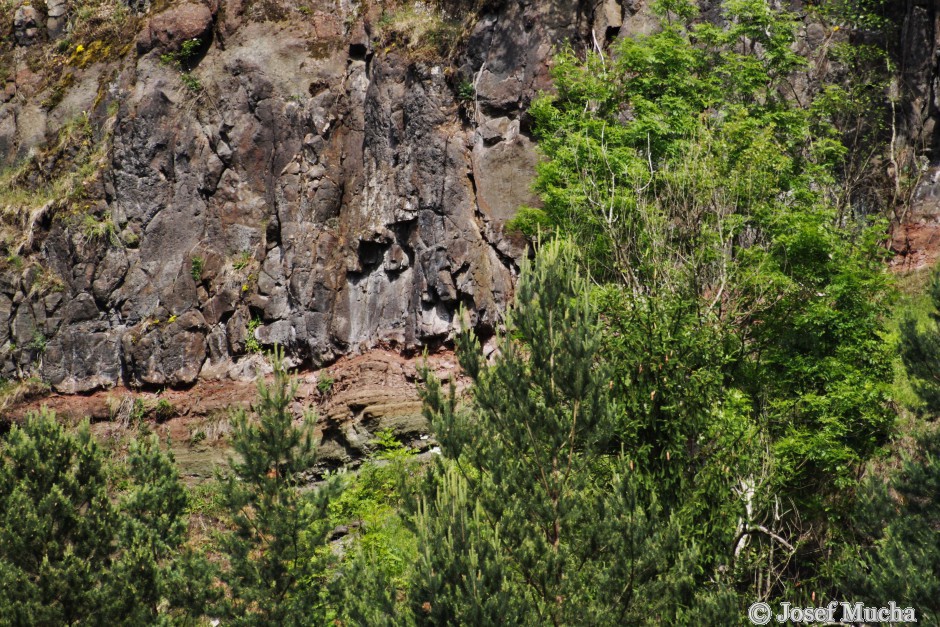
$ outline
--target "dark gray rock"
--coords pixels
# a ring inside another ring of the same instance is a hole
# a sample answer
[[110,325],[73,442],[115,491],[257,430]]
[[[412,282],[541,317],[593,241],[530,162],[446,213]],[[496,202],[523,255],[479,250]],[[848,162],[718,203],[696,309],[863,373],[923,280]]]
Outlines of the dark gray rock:
[[128,383],[135,386],[178,386],[192,384],[196,379],[206,358],[207,352],[206,333],[208,329],[200,312],[190,311],[173,320],[162,323],[144,323],[128,330],[122,338],[122,351],[127,370]]
[[[137,55],[92,71],[110,72],[91,116],[97,133],[111,138],[109,161],[92,206],[94,214],[111,218],[121,241],[88,242],[74,225],[55,219],[36,247],[41,262],[64,280],[60,299],[22,289],[23,276],[0,271],[0,340],[29,341],[36,329],[50,334],[42,371],[55,378],[57,389],[85,391],[122,380],[138,386],[190,385],[208,360],[212,376],[221,376],[247,353],[249,321],[261,320],[253,338],[263,346],[283,345],[294,360],[315,364],[379,345],[415,349],[453,334],[456,309],[463,304],[484,333],[497,329],[511,296],[516,262],[526,248],[505,235],[501,226],[521,204],[536,203],[528,187],[536,157],[523,120],[525,106],[538,90],[549,87],[546,61],[556,40],[583,40],[593,23],[616,29],[616,1],[585,12],[575,0],[524,0],[481,17],[456,65],[461,79],[478,79],[478,109],[469,121],[455,99],[450,61],[413,59],[406,50],[377,47],[362,15],[343,9],[317,13],[308,20],[261,22],[256,5],[183,2],[149,18],[136,40]],[[158,60],[196,36],[211,45],[192,72],[203,87],[197,94],[181,83],[178,69]],[[0,107],[0,144],[21,155],[42,146],[24,140],[19,95]],[[49,20],[63,16],[61,0],[49,1]],[[127,2],[137,12],[147,7],[136,0]]]
[[99,315],[99,311],[92,295],[86,293],[82,293],[67,303],[63,309],[63,318],[70,323],[87,321],[97,319]]
[[46,0],[47,12],[46,28],[50,38],[56,39],[64,34],[68,19],[68,0]]
[[48,381],[58,393],[81,393],[114,386],[121,382],[122,375],[120,329],[113,329],[99,323],[83,323],[64,327],[46,346],[41,373],[44,380]]

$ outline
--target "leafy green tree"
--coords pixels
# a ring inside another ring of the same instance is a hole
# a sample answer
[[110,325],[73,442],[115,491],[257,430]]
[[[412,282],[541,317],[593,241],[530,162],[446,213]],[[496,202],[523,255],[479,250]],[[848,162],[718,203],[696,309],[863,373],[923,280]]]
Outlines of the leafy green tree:
[[298,385],[286,370],[281,351],[272,354],[273,383],[258,382],[258,399],[251,413],[240,407],[234,414],[232,444],[238,457],[230,462],[231,472],[224,478],[223,499],[231,518],[232,531],[223,537],[221,544],[228,564],[221,574],[229,592],[220,608],[233,624],[258,625],[307,625],[325,616],[326,572],[327,507],[333,492],[332,484],[304,491],[305,474],[315,463],[315,446],[310,425],[296,425],[291,408]]
[[346,526],[349,532],[344,541],[344,557],[337,573],[336,583],[342,604],[340,616],[351,623],[374,626],[398,624],[404,615],[402,603],[417,557],[416,537],[405,519],[405,504],[424,468],[416,459],[414,450],[398,441],[390,430],[378,432],[372,457],[355,472],[346,475],[341,495],[330,503],[331,517],[337,526]]
[[110,571],[117,548],[116,533],[119,527],[119,514],[109,498],[109,481],[104,455],[92,438],[86,423],[72,436],[56,421],[53,414],[44,412],[27,418],[25,424],[13,426],[4,440],[0,470],[0,548],[0,615],[11,624],[73,624],[94,619],[104,605],[108,592],[102,584],[105,575]]
[[72,432],[57,422],[53,414],[44,410],[11,429],[0,446],[0,622],[6,624],[101,624],[109,622],[144,624],[166,624],[200,616],[210,592],[208,567],[185,547],[185,495],[171,458],[161,451],[154,436],[132,445],[127,484],[119,485],[105,452],[95,443],[85,422]]
[[697,472],[698,464],[679,464],[672,473],[664,455],[697,458],[710,417],[731,397],[750,402],[750,422],[768,437],[774,472],[766,487],[797,506],[805,520],[826,515],[843,488],[851,484],[861,463],[884,442],[894,423],[886,400],[891,371],[889,350],[882,339],[888,289],[879,245],[885,226],[841,191],[837,175],[848,153],[832,120],[837,101],[794,100],[790,80],[809,63],[794,48],[795,16],[762,0],[727,0],[721,5],[727,19],[720,25],[694,22],[695,3],[676,0],[656,4],[663,19],[661,32],[617,42],[613,54],[588,54],[583,60],[570,50],[560,53],[553,71],[557,93],[539,98],[531,108],[543,161],[535,184],[545,206],[522,211],[515,224],[524,230],[546,229],[574,238],[593,274],[605,285],[598,303],[610,328],[608,353],[618,355],[612,378],[619,395],[632,405],[622,431],[628,451],[646,465],[659,465],[667,482],[686,481]]

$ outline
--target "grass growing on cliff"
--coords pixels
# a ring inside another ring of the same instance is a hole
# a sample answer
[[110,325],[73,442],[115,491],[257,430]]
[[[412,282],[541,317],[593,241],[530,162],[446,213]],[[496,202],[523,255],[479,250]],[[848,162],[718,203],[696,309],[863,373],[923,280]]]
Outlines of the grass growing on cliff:
[[42,395],[48,392],[50,388],[49,384],[36,377],[31,377],[21,380],[0,380],[0,415],[8,408],[28,400]]
[[115,245],[120,245],[120,240],[117,234],[115,225],[110,217],[101,219],[91,214],[85,214],[81,221],[81,230],[87,242],[94,244],[105,242]]
[[109,219],[99,220],[90,214],[81,214],[92,207],[90,191],[96,178],[107,164],[112,118],[106,123],[104,133],[97,134],[87,113],[83,113],[66,122],[56,135],[56,139],[26,159],[0,173],[0,239],[7,250],[18,254],[31,248],[39,224],[56,216],[78,218],[70,223],[81,230],[90,241],[107,241],[113,244],[119,244],[113,224]]
[[137,21],[122,0],[78,0],[72,4],[71,27],[66,40],[67,44],[75,44],[69,59],[69,65],[81,67],[98,62],[109,61],[127,52],[128,47],[137,33]]
[[445,59],[451,56],[464,31],[464,26],[460,20],[447,14],[444,10],[426,2],[409,2],[396,9],[384,12],[378,23],[379,28],[388,47],[401,46],[413,56],[427,60]]
[[261,352],[261,345],[256,336],[257,329],[261,326],[262,322],[258,317],[250,319],[247,325],[245,344],[245,350],[249,353],[256,354]]

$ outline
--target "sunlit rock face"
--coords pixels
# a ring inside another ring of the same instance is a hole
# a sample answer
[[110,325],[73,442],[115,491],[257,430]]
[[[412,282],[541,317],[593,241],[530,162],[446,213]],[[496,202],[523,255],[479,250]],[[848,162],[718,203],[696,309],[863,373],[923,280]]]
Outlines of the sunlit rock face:
[[[25,55],[40,46],[54,46],[68,34],[68,3],[48,2],[49,15],[19,10],[11,70],[0,88],[0,162],[11,167],[47,154],[74,169],[95,158],[99,173],[85,180],[81,201],[65,208],[55,200],[22,221],[29,236],[8,242],[17,259],[0,270],[0,377],[39,375],[60,392],[77,393],[124,383],[141,387],[188,386],[200,377],[242,374],[237,362],[251,352],[282,345],[294,362],[315,365],[377,346],[411,350],[452,338],[459,309],[485,337],[498,329],[526,246],[503,227],[521,205],[538,203],[530,188],[537,158],[525,112],[533,96],[550,86],[548,71],[553,46],[567,40],[581,46],[599,28],[605,41],[617,36],[639,7],[607,1],[594,9],[576,1],[496,2],[470,20],[447,55],[389,33],[379,10],[341,0],[309,3],[303,12],[286,2],[129,3],[126,20],[134,32],[123,50],[100,61],[70,43],[68,77],[50,80]],[[85,132],[63,158],[54,151],[61,127],[83,119]],[[459,1],[432,18],[467,17]]]
[[[552,51],[567,41],[577,50],[602,48],[621,37],[651,32],[657,26],[644,0],[504,0],[431,3],[402,2],[399,8],[342,0],[227,0],[114,3],[122,28],[82,39],[72,30],[82,23],[69,2],[49,0],[43,5],[21,2],[0,23],[11,35],[0,42],[0,168],[19,172],[11,181],[36,197],[4,211],[0,271],[0,378],[40,376],[61,392],[86,392],[123,383],[143,387],[187,387],[202,377],[246,376],[246,356],[278,344],[296,364],[316,365],[378,346],[410,351],[451,339],[460,309],[484,337],[499,328],[526,245],[504,227],[520,206],[538,204],[530,186],[538,159],[527,107],[538,92],[549,89]],[[937,161],[938,7],[927,1],[892,4],[903,33],[892,52],[898,68],[896,139],[928,160],[909,217],[894,233],[898,264],[929,265],[940,251],[940,188]],[[819,48],[836,36],[808,18],[799,22],[797,46]],[[702,0],[701,19],[722,20],[718,1]],[[456,23],[449,46],[425,29]],[[795,93],[812,87],[796,80]]]

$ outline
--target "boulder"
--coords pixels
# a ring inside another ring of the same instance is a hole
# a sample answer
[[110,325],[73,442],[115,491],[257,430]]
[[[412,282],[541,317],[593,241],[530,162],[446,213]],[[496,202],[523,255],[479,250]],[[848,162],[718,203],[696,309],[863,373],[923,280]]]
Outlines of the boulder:
[[68,18],[68,0],[46,0],[47,12],[46,28],[50,38],[57,39],[64,33]]
[[14,39],[19,46],[31,46],[39,40],[41,33],[42,17],[38,9],[30,5],[22,5],[14,12],[13,31]]
[[90,322],[67,327],[57,334],[46,346],[41,373],[43,379],[49,382],[55,391],[68,394],[83,393],[102,388],[113,387],[121,381],[122,369],[120,351],[121,346],[118,333],[100,323]]
[[130,330],[122,337],[122,347],[129,383],[134,386],[162,386],[177,387],[193,384],[197,378],[207,355],[207,345],[206,334],[208,329],[202,314],[196,311],[188,311],[174,320],[161,323],[145,322]]
[[143,54],[155,48],[165,52],[178,51],[184,42],[196,38],[203,38],[209,33],[213,20],[213,15],[209,8],[205,5],[193,3],[185,3],[154,16],[142,30],[137,39],[137,49],[139,54]]

